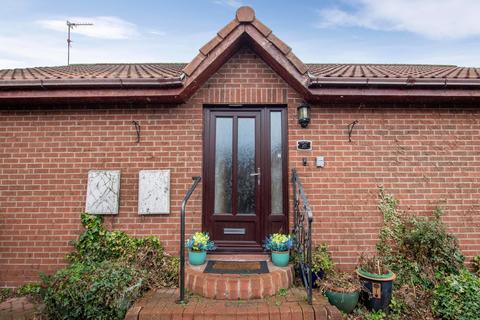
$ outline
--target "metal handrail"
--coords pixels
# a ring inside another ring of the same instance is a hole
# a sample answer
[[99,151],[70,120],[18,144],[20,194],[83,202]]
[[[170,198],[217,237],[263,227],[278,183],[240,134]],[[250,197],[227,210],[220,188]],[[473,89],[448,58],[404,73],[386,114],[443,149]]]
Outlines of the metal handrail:
[[296,169],[292,169],[292,178],[294,198],[294,225],[293,232],[295,236],[295,250],[300,259],[299,265],[300,269],[300,274],[307,291],[307,300],[308,304],[312,304],[312,290],[313,286],[312,279],[312,232],[313,214],[302,184],[297,173]]
[[181,223],[180,230],[180,285],[179,283],[180,289],[180,294],[179,298],[178,303],[183,304],[185,303],[185,211],[187,203],[191,195],[194,191],[196,187],[201,180],[201,176],[192,176],[193,184],[187,192],[182,202],[181,206],[180,225]]

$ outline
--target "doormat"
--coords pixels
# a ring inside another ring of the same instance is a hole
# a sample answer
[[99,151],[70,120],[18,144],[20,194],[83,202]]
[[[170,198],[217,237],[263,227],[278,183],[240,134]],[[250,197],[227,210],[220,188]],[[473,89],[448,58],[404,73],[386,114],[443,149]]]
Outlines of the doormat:
[[266,261],[221,261],[209,260],[204,270],[204,273],[230,274],[256,274],[267,273],[269,272],[268,267]]

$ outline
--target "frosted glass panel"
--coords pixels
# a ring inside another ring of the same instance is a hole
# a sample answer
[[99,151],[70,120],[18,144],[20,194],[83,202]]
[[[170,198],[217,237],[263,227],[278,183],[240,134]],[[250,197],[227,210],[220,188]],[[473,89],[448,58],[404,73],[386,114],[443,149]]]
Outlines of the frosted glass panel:
[[250,176],[251,173],[255,173],[255,118],[238,118],[238,144],[237,175],[238,179],[237,188],[238,197],[237,214],[250,214],[255,213],[255,183],[256,181],[254,176]]
[[282,112],[270,112],[270,141],[271,149],[270,147],[271,163],[271,201],[272,214],[283,214],[283,179],[282,168],[283,164],[282,153],[283,146],[282,145]]
[[232,213],[232,142],[233,122],[233,118],[216,118],[215,154],[215,188],[214,213]]

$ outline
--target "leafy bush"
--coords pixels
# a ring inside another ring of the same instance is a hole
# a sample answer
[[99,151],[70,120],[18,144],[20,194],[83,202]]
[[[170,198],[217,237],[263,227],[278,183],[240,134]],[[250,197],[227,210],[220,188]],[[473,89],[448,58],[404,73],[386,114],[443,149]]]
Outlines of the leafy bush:
[[110,231],[104,228],[102,217],[85,214],[80,217],[85,230],[73,244],[76,250],[66,257],[72,264],[68,267],[61,270],[52,276],[44,276],[41,290],[49,318],[56,319],[122,319],[133,301],[149,288],[166,287],[176,286],[178,282],[178,273],[179,259],[166,254],[158,238],[154,237],[134,238],[121,231]]
[[440,218],[442,214],[442,208],[435,209],[433,218],[419,217],[398,212],[398,201],[391,195],[385,193],[381,187],[379,208],[383,214],[385,223],[380,233],[380,241],[376,248],[388,267],[398,275],[397,283],[433,287],[438,276],[458,273],[463,266],[464,258],[459,248],[456,238],[448,232]]
[[388,268],[397,274],[391,307],[392,311],[389,316],[392,319],[434,319],[432,308],[433,290],[438,283],[451,274],[458,274],[463,267],[464,258],[459,248],[456,238],[448,232],[441,219],[443,211],[440,207],[436,208],[431,218],[414,216],[400,211],[398,207],[398,201],[391,195],[385,193],[384,189],[380,187],[380,199],[379,208],[384,217],[384,225],[380,233],[380,240],[377,246],[377,251],[384,261]]
[[36,295],[40,294],[41,289],[41,285],[38,283],[27,283],[20,287],[16,290],[17,295],[23,296],[30,295]]
[[111,231],[104,228],[102,217],[91,215],[84,213],[81,217],[81,221],[86,230],[80,235],[78,240],[72,242],[76,250],[68,255],[67,259],[72,263],[80,262],[85,263],[98,263],[104,261],[119,261],[147,272],[145,276],[147,277],[146,286],[151,287],[172,287],[178,285],[178,273],[179,261],[178,257],[173,257],[165,253],[163,247],[158,238],[152,236],[140,238],[132,237],[122,231],[115,230]]
[[9,299],[14,296],[14,292],[13,289],[9,288],[0,288],[0,303],[8,299]]
[[75,263],[68,267],[59,271],[51,277],[43,277],[46,287],[43,299],[50,318],[55,319],[122,319],[134,299],[140,295],[142,288],[143,280],[140,272],[134,268],[105,261],[98,264]]
[[477,274],[475,275],[480,276],[480,255],[478,256],[473,257],[472,261],[472,265],[473,271]]
[[312,255],[312,270],[313,272],[317,272],[321,270],[325,273],[327,273],[333,270],[334,266],[334,264],[331,258],[330,253],[326,244],[322,244],[322,245],[316,247]]
[[468,270],[464,269],[458,274],[453,274],[447,277],[436,287],[434,292],[433,309],[435,314],[443,319],[450,320],[471,320],[478,319],[480,307],[480,278],[469,272]]

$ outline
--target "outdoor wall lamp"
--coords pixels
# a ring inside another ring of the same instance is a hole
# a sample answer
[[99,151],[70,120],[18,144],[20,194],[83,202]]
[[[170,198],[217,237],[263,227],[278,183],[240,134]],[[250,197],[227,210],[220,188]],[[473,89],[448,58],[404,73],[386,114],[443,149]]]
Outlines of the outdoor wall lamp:
[[310,121],[310,106],[305,102],[303,102],[297,109],[298,121],[302,128],[306,128],[308,125]]

